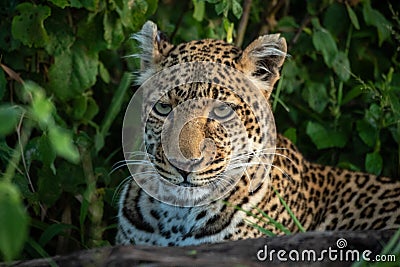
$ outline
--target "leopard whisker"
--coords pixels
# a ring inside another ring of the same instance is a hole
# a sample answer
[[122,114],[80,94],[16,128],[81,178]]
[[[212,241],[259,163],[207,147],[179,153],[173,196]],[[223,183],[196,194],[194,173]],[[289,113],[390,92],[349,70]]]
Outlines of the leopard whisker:
[[273,167],[279,170],[286,178],[292,182],[294,181],[292,177],[285,172],[282,168],[278,167],[277,165],[271,164],[271,167]]
[[219,175],[215,177],[213,181],[210,182],[210,184],[213,188],[213,190],[221,191],[221,188],[225,188],[231,186],[232,184],[232,178],[226,175],[220,174]]
[[[266,150],[265,149],[259,150],[258,150],[242,154],[239,156],[234,157],[231,161],[238,159],[245,159],[246,157],[249,159],[253,158],[254,157],[276,155],[275,156],[286,158],[285,159],[290,161],[290,163],[295,164],[295,163],[292,159],[285,155],[280,153],[274,152],[268,153],[262,152]],[[258,155],[259,154],[261,155]]]
[[121,192],[127,183],[131,181],[132,180],[132,176],[127,176],[129,177],[124,178],[121,183],[117,186],[113,195],[112,200],[113,205],[115,205],[120,197]]
[[262,162],[260,159],[260,161],[244,163],[238,163],[232,167],[232,163],[230,166],[229,170],[238,169],[236,168],[243,167],[249,167],[257,165],[263,165],[264,167],[269,166],[267,167],[272,167],[276,168],[290,180],[294,180],[281,168],[276,166],[276,165],[270,163]]
[[154,157],[153,155],[143,151],[137,150],[139,151],[125,152],[126,156],[132,157],[137,156],[141,156]]
[[122,161],[113,166],[112,171],[111,169],[110,174],[114,173],[117,170],[122,168],[126,166],[138,165],[143,166],[147,165],[148,166],[154,166],[153,163],[150,162],[145,160],[124,160],[126,161]]
[[[152,182],[156,180],[159,178],[159,175],[157,171],[150,171],[148,172],[143,174],[146,174],[151,176],[140,186],[145,186],[150,183],[154,183]],[[143,173],[139,173],[142,175]]]

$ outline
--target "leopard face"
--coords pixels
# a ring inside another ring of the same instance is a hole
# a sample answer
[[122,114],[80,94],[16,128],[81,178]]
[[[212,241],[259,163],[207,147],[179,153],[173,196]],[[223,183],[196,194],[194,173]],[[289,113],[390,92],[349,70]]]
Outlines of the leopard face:
[[[286,54],[286,42],[276,34],[258,39],[246,50],[242,51],[230,44],[217,40],[192,41],[175,47],[162,38],[153,24],[146,24],[138,37],[142,40],[151,40],[155,49],[148,51],[151,55],[142,55],[142,61],[145,71],[141,77],[144,102],[142,108],[144,131],[143,140],[148,163],[152,166],[154,175],[141,183],[149,185],[147,192],[154,192],[156,198],[173,205],[178,205],[192,194],[201,202],[195,201],[185,205],[198,205],[218,199],[229,192],[242,177],[247,167],[251,168],[260,164],[267,173],[272,162],[276,136],[273,118],[267,99],[273,86],[279,75],[278,71]],[[253,190],[259,186],[267,175],[254,175],[245,177],[251,185],[248,189]],[[158,181],[164,185],[171,184],[176,192],[169,195],[165,193],[169,191],[150,184],[149,180]],[[133,172],[151,173],[147,167]],[[199,186],[203,190],[193,190]],[[149,49],[147,44],[143,50]]]
[[[169,96],[159,100],[151,111],[146,126],[145,143],[148,149],[148,153],[152,155],[151,159],[163,178],[172,183],[181,186],[201,186],[211,183],[218,184],[218,181],[226,170],[227,161],[234,155],[232,144],[246,138],[238,123],[238,119],[245,114],[244,108],[239,107],[236,103],[238,99],[233,94],[230,98],[211,95],[214,88],[223,94],[225,89],[216,87],[212,88],[210,84],[190,84],[171,90]],[[200,99],[186,94],[191,90],[196,91],[201,97]],[[211,97],[215,97],[216,101],[210,101]],[[177,97],[179,95],[185,97]]]
[[[119,204],[117,244],[141,244],[166,246],[199,244],[258,237],[263,235],[253,224],[277,234],[283,233],[265,220],[265,214],[294,232],[298,231],[293,219],[281,200],[285,201],[305,230],[370,229],[396,228],[400,226],[400,182],[365,174],[314,164],[307,161],[289,140],[276,133],[268,102],[273,86],[279,78],[279,70],[286,58],[286,41],[278,35],[261,36],[243,50],[219,40],[205,40],[193,41],[175,46],[169,43],[153,22],[147,22],[137,36],[143,52],[140,57],[142,69],[138,80],[143,96],[141,107],[143,134],[144,160],[127,160],[133,178],[123,188]],[[360,186],[360,177],[366,181]]]

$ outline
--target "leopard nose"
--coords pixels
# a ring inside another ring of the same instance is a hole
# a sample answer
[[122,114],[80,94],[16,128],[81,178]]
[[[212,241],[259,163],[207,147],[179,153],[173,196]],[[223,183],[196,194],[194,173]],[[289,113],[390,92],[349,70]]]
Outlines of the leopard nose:
[[184,180],[184,182],[187,182],[187,178],[190,173],[190,172],[183,170],[182,170],[178,168],[176,168],[177,170]]

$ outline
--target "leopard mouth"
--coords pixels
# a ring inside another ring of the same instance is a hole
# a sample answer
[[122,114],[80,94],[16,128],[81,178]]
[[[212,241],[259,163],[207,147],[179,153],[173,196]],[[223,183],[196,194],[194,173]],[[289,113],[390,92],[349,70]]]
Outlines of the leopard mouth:
[[191,183],[186,181],[179,183],[178,186],[185,187],[197,187],[197,185]]

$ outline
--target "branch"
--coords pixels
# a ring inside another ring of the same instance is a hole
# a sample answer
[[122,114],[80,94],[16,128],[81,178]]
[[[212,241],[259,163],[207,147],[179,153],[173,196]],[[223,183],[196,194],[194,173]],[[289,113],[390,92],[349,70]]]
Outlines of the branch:
[[[396,230],[385,230],[377,231],[369,230],[362,231],[309,232],[285,236],[269,237],[226,242],[217,244],[206,244],[198,246],[182,247],[123,246],[107,247],[77,252],[66,256],[57,256],[50,259],[39,259],[22,262],[14,262],[13,266],[47,266],[57,264],[61,266],[142,266],[146,267],[155,266],[220,266],[224,267],[233,266],[266,266],[270,264],[277,266],[322,266],[349,266],[357,258],[339,259],[340,252],[344,255],[358,255],[361,260],[364,251],[372,251],[367,256],[372,259],[381,252],[383,248],[395,234]],[[284,250],[286,259],[291,255],[297,256],[292,251],[299,253],[299,261],[280,261],[277,256],[279,250]],[[318,260],[301,260],[303,251],[307,257],[310,251],[314,251]],[[329,249],[333,252],[331,256],[336,256],[336,261],[326,253]],[[267,248],[268,256],[273,254],[271,258],[267,258],[262,261]]]
[[251,10],[252,0],[245,0],[243,9],[243,13],[238,27],[238,35],[235,44],[237,47],[241,47],[243,43],[244,37],[246,30],[249,18],[250,10]]

